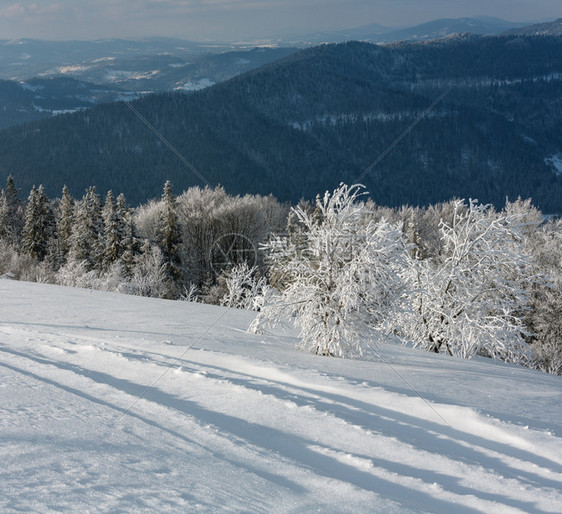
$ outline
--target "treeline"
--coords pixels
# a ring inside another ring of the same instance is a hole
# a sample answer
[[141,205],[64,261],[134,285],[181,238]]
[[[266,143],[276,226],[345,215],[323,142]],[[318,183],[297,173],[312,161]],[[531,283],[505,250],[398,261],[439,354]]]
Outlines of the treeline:
[[88,188],[80,200],[73,199],[65,186],[59,199],[49,200],[42,186],[32,189],[26,202],[20,198],[13,177],[9,178],[0,195],[0,274],[17,279],[119,291],[132,294],[171,299],[178,299],[190,292],[190,296],[212,303],[219,303],[224,291],[218,286],[221,273],[229,264],[244,256],[245,251],[254,252],[253,264],[258,264],[258,255],[255,251],[269,234],[285,229],[288,207],[278,202],[275,198],[249,195],[233,197],[226,194],[223,188],[193,188],[176,197],[169,181],[165,184],[161,199],[152,201],[134,209],[129,208],[123,193],[116,197],[110,190],[103,201],[94,187]]
[[279,316],[294,316],[301,327],[303,344],[317,353],[340,356],[361,351],[361,343],[374,328],[431,351],[467,357],[481,355],[521,363],[555,374],[562,374],[562,220],[548,220],[528,201],[507,202],[502,210],[473,202],[455,200],[422,208],[387,208],[360,197],[359,189],[343,186],[313,202],[302,201],[293,208],[267,195],[228,196],[223,188],[192,188],[175,197],[170,181],[165,184],[161,198],[131,209],[123,196],[107,192],[104,202],[93,187],[76,201],[64,187],[61,197],[49,201],[42,186],[32,188],[27,201],[22,200],[11,176],[0,194],[0,275],[10,278],[108,290],[153,297],[188,300],[259,310],[262,327]]

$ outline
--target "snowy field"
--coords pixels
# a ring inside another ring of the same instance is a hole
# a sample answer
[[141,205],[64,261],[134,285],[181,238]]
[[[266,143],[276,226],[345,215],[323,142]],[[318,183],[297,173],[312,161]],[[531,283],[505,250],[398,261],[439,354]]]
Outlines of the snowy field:
[[346,360],[313,356],[294,349],[295,338],[288,334],[258,336],[245,333],[253,313],[184,302],[174,302],[0,279],[0,511],[52,511],[317,512],[560,512],[562,508],[562,378],[483,359],[465,361],[386,344],[371,360]]

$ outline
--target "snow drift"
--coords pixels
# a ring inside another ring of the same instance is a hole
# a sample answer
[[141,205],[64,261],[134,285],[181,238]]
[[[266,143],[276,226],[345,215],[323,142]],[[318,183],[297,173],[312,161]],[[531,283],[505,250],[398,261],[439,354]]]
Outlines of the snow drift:
[[244,332],[256,314],[245,311],[0,279],[0,511],[153,511],[338,512],[558,512],[562,501],[562,390],[560,378],[520,367],[480,358],[467,361],[396,346],[381,346],[373,359],[349,360],[313,356],[296,350],[292,332],[260,337]]

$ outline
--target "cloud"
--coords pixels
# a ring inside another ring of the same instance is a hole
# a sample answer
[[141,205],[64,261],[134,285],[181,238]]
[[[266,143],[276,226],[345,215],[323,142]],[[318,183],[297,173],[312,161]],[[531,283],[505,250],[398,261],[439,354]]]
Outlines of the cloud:
[[57,14],[68,8],[60,2],[52,3],[45,5],[40,5],[35,2],[28,4],[26,4],[19,2],[0,8],[0,16],[4,16],[10,18],[15,18],[24,19],[31,16],[40,16]]
[[22,5],[20,3],[16,3],[2,8],[0,8],[0,16],[10,18],[18,18],[24,16],[26,12],[26,8]]

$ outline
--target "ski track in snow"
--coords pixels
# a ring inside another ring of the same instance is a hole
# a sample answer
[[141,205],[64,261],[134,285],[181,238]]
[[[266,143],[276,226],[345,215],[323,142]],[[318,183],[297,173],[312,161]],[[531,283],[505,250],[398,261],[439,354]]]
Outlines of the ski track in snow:
[[243,333],[253,314],[232,310],[200,341],[199,336],[224,312],[223,308],[0,280],[0,511],[72,511],[397,512],[559,512],[562,501],[562,391],[560,378],[488,360],[462,361],[383,344],[379,351],[427,401],[422,400],[379,358],[358,361],[316,357],[295,350],[293,334],[258,336]]

